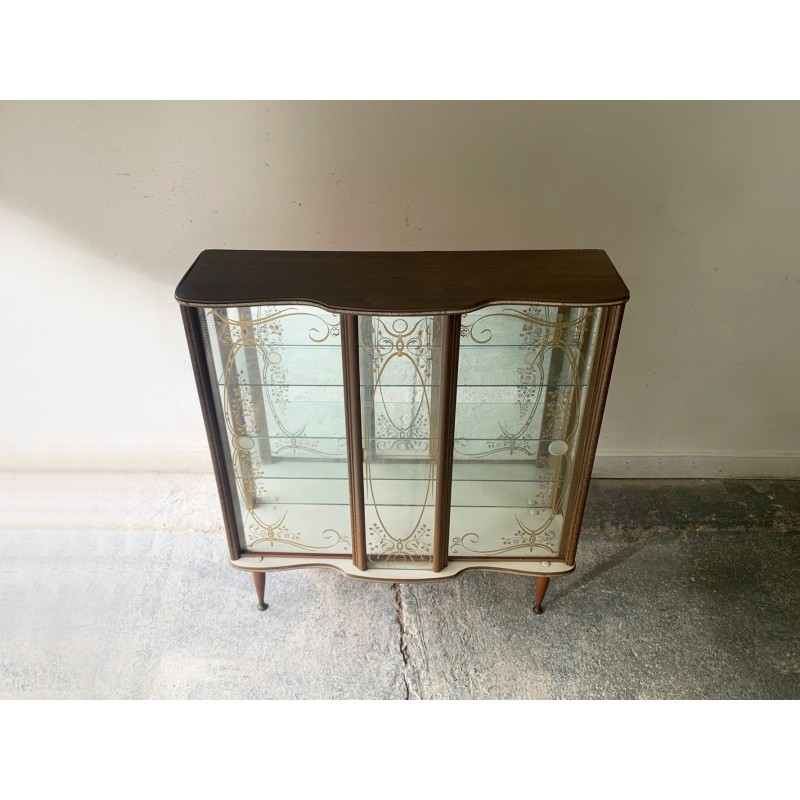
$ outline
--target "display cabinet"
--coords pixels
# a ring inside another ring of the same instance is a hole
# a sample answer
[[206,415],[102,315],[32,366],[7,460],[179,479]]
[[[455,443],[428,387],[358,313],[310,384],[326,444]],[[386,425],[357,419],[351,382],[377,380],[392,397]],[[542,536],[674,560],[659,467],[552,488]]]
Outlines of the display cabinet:
[[201,253],[175,290],[181,307],[213,460],[233,567],[253,573],[260,608],[264,610],[265,571],[301,567],[331,567],[353,577],[394,582],[449,579],[468,569],[493,569],[535,576],[535,612],[539,614],[550,577],[572,572],[603,409],[628,290],[604,251],[326,252],[208,250]]

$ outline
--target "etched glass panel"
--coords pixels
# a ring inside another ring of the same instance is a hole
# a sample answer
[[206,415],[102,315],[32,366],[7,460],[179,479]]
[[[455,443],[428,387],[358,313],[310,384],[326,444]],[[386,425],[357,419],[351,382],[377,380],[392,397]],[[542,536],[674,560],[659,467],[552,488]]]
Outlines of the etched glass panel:
[[281,305],[204,310],[203,314],[216,384],[217,413],[230,453],[238,503],[241,547],[251,551],[278,553],[314,552],[346,554],[352,552],[343,383],[339,316],[309,305]]
[[361,316],[359,320],[359,351],[364,459],[365,515],[367,555],[370,568],[428,568],[432,560],[435,499],[437,425],[441,360],[441,319],[429,316]]
[[489,307],[463,315],[460,341],[449,550],[449,555],[474,558],[558,556],[565,497],[570,484],[575,450],[595,342],[599,309],[520,305]]

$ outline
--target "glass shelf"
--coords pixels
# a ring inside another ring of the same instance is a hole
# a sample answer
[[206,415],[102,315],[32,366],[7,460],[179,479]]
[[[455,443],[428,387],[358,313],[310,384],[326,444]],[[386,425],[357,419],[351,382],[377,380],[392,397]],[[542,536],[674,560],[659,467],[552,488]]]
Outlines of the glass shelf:
[[[326,389],[286,387],[285,391],[264,397],[250,388],[225,392],[228,404],[229,430],[232,436],[247,436],[252,438],[303,439],[344,439],[346,435],[343,398],[319,399],[326,396]],[[548,414],[548,404],[560,403],[564,407],[579,406],[584,392],[568,388],[550,395],[526,395],[524,400],[517,400],[513,391],[495,390],[494,397],[506,397],[504,402],[462,402],[458,407],[455,424],[455,440],[526,442],[553,439],[570,439],[574,428],[575,416]],[[362,424],[365,440],[387,441],[436,440],[436,408],[431,412],[424,396],[408,402],[378,402],[362,404]]]
[[[252,478],[257,482],[267,483],[274,479],[303,481],[348,480],[348,467],[345,460],[333,461],[325,460],[276,458],[270,463],[261,463]],[[453,481],[468,484],[472,482],[489,483],[494,482],[531,484],[551,481],[550,472],[544,468],[537,468],[528,461],[517,463],[509,462],[494,464],[488,470],[483,462],[468,461],[458,462],[453,464]],[[428,466],[433,462],[425,461],[418,464],[400,460],[382,462],[368,462],[372,481],[386,481],[397,480],[402,481],[428,479]]]
[[236,339],[233,341],[237,343],[246,342],[240,346],[241,350],[257,352],[261,352],[262,350],[271,351],[275,350],[279,351],[286,350],[287,353],[297,353],[299,349],[311,350],[328,349],[334,349],[340,352],[341,348],[340,341],[336,338],[325,342],[315,343],[309,340],[293,343],[289,342],[271,343],[267,340],[245,338],[243,339]]
[[[452,492],[452,508],[482,508],[486,507],[517,508],[523,513],[529,515],[537,509],[549,508],[552,502],[553,484],[527,481],[505,482],[496,480],[491,482],[476,481],[472,482],[454,481]],[[349,484],[346,478],[318,480],[311,485],[305,485],[298,479],[262,478],[254,480],[256,502],[269,506],[273,512],[279,507],[295,505],[349,505]],[[420,505],[428,491],[429,479],[421,476],[412,478],[384,477],[373,476],[365,481],[365,503],[368,508],[377,504],[383,517],[383,507],[403,508]]]
[[[539,466],[528,459],[506,460],[501,463],[492,463],[489,469],[484,461],[455,461],[453,465],[453,481],[469,483],[521,483],[526,485],[556,481],[559,465],[556,457],[550,456]],[[235,474],[239,477],[246,477],[259,481],[282,480],[305,481],[348,480],[347,465],[344,452],[339,461],[333,461],[323,457],[317,458],[313,456],[301,458],[280,457],[265,462],[256,456],[251,460],[253,472],[246,472],[241,469],[241,460],[235,463]],[[364,469],[369,469],[371,481],[387,481],[430,480],[429,466],[436,464],[430,459],[397,459],[392,457],[381,460],[365,460]],[[307,450],[303,455],[310,455]]]
[[[513,382],[502,382],[498,381],[493,383],[470,383],[460,384],[458,389],[476,389],[480,390],[491,389],[552,389],[582,387],[586,386],[586,382],[575,383],[565,382],[535,383]],[[306,383],[293,381],[284,383],[270,380],[265,381],[259,378],[253,381],[245,379],[237,382],[239,386],[245,386],[273,388],[306,389],[312,387],[320,391],[333,388],[343,390],[342,383],[319,384],[314,382]],[[392,383],[382,382],[379,389],[384,392],[390,389],[401,389],[406,396],[413,392],[414,388],[405,383]],[[226,382],[220,378],[216,383],[221,387],[225,386]],[[438,388],[439,383],[427,385]],[[362,388],[362,397],[365,392]]]
[[[234,449],[241,451],[253,451],[261,444],[268,445],[273,449],[296,443],[308,443],[313,441],[328,442],[346,442],[345,436],[317,436],[312,434],[289,436],[273,436],[249,433],[231,440]],[[563,441],[557,438],[537,438],[529,437],[513,439],[499,437],[491,439],[484,437],[456,437],[455,442],[457,447],[469,443],[485,444],[492,450],[514,446],[523,449],[532,449]],[[391,444],[407,443],[413,446],[420,446],[432,443],[429,436],[413,437],[388,436],[384,437],[373,436],[362,440],[367,451],[371,444],[385,446]],[[550,452],[554,455],[563,455],[570,450],[568,442],[565,452]],[[456,457],[456,463],[460,460]]]

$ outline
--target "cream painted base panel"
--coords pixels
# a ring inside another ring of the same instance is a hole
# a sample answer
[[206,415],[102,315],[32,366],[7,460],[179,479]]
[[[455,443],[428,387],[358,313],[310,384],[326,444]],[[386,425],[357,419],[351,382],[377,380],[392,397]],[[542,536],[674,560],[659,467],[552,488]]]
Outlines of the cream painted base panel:
[[476,569],[497,571],[536,576],[550,576],[568,574],[574,570],[574,565],[568,565],[562,562],[530,561],[467,560],[451,562],[440,572],[434,573],[429,569],[393,569],[387,568],[360,570],[348,559],[302,558],[277,556],[273,557],[253,557],[249,556],[230,561],[233,567],[246,571],[269,571],[312,567],[336,569],[345,575],[357,579],[388,582],[427,582],[454,578],[462,572]]

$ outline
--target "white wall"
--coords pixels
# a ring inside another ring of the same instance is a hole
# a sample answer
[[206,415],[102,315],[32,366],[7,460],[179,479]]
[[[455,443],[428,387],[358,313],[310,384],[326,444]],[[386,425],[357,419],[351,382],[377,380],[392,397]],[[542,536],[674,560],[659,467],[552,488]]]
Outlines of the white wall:
[[323,249],[434,249],[605,248],[632,290],[600,444],[599,473],[637,475],[800,475],[800,103],[286,103],[0,103],[0,260],[4,281],[1,326],[3,390],[0,396],[0,469],[205,470],[211,468],[173,287],[199,251],[206,248]]

